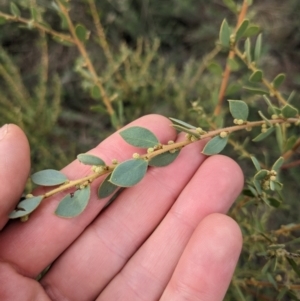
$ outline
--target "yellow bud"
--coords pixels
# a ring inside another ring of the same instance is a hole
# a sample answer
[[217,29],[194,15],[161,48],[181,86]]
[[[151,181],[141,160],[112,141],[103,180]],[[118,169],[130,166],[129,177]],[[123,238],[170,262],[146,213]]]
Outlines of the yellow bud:
[[238,119],[234,119],[233,122],[234,124],[238,124]]
[[268,126],[265,124],[266,123],[262,124],[262,128],[266,128]]
[[116,165],[117,163],[118,165],[118,160],[116,159],[112,159],[112,164]]
[[174,144],[174,142],[175,141],[172,140],[168,141],[168,145]]
[[270,178],[271,181],[275,181],[276,180],[276,176],[272,175]]
[[240,119],[237,121],[238,126],[239,125],[240,125],[244,124],[244,120]]
[[266,128],[262,128],[261,131],[261,133],[264,133],[268,130]]
[[247,127],[245,128],[247,132],[248,130],[250,132],[252,129],[252,127]]
[[28,221],[29,217],[29,215],[25,215],[25,216],[20,217],[20,221],[23,222],[24,222]]
[[283,280],[281,275],[279,273],[278,276],[277,274],[275,278],[277,282],[281,282]]
[[154,152],[154,148],[148,148],[147,151],[148,155],[150,153],[152,153]]
[[270,117],[274,120],[274,119],[278,119],[280,117],[278,115],[274,114]]
[[220,137],[223,138],[227,137],[228,135],[228,133],[224,131],[220,133]]
[[135,153],[131,156],[135,159],[141,158],[139,157],[141,156],[137,153]]
[[27,199],[34,197],[32,194],[28,194],[24,197]]

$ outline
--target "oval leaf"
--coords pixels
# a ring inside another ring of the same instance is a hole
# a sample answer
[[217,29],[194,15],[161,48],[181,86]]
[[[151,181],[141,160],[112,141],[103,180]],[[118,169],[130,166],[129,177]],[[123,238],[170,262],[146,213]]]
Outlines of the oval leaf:
[[252,73],[249,79],[250,82],[258,82],[262,81],[263,76],[263,72],[260,70],[256,70],[256,71]]
[[227,143],[228,139],[228,136],[224,138],[221,138],[220,136],[216,136],[210,140],[205,146],[202,152],[203,154],[208,155],[212,155],[220,153],[225,147]]
[[249,91],[250,92],[254,93],[252,94],[265,95],[269,95],[269,92],[265,90],[259,88],[246,86],[243,86],[244,89]]
[[170,164],[176,159],[180,152],[181,151],[177,151],[173,153],[167,152],[163,153],[154,157],[149,161],[149,165],[155,167],[162,167],[166,166]]
[[266,132],[260,134],[251,141],[258,142],[264,139],[270,135],[274,130],[274,127],[270,127],[272,128],[268,128]]
[[158,139],[156,137],[152,132],[147,129],[142,127],[135,126],[124,130],[120,132],[120,134],[125,141],[131,145],[138,147],[145,148],[153,147],[159,143]]
[[241,119],[245,121],[247,121],[248,116],[249,114],[249,110],[248,106],[244,101],[238,100],[228,100],[229,102],[229,106],[230,112],[235,119]]
[[105,166],[105,162],[100,158],[96,156],[88,154],[79,154],[77,157],[78,160],[82,163],[86,165],[101,165]]
[[254,177],[256,180],[261,180],[265,179],[268,175],[268,170],[264,169],[262,169],[256,173]]
[[243,37],[247,37],[246,38],[250,37],[254,35],[257,35],[260,31],[260,27],[259,27],[255,25],[249,25],[245,32],[244,31]]
[[184,127],[191,129],[196,129],[196,127],[185,122],[175,118],[170,118],[172,117],[168,118],[175,124],[177,124]]
[[282,115],[286,118],[293,118],[298,116],[298,110],[294,107],[288,104],[286,104],[282,109],[281,114],[282,112]]
[[254,57],[256,65],[257,67],[259,64],[259,62],[261,57],[262,41],[262,34],[259,34],[256,41],[254,53]]
[[252,62],[251,49],[251,42],[249,38],[247,38],[245,42],[245,49],[247,60],[249,63]]
[[77,24],[79,25],[76,25],[75,30],[76,36],[81,42],[85,42],[87,40],[88,36],[88,32],[86,28],[81,24]]
[[276,171],[277,173],[284,162],[284,158],[283,157],[279,157],[273,165],[271,169]]
[[73,194],[69,194],[62,199],[57,208],[55,212],[55,214],[61,217],[64,217],[69,218],[77,216],[81,213],[83,212],[87,205],[90,197],[90,186],[85,187],[85,188],[78,190]]
[[250,157],[257,171],[260,171],[261,169],[259,161],[253,156]]
[[229,26],[226,20],[227,19],[224,19],[221,25],[219,36],[220,41],[221,45],[227,48],[229,48],[230,44],[230,36],[231,34]]
[[43,199],[43,196],[38,196],[30,198],[29,198],[22,201],[18,204],[16,209],[9,214],[9,218],[13,219],[28,215],[29,214],[35,210],[40,204]]
[[113,172],[110,178],[110,182],[114,184],[115,185],[122,187],[128,187],[132,186],[136,184],[142,180],[147,170],[148,164],[148,162],[142,159],[132,159],[127,161],[126,161],[118,165]]
[[245,19],[240,25],[237,31],[236,32],[236,41],[237,41],[242,37],[249,25],[249,20]]
[[282,73],[281,73],[277,75],[273,81],[272,84],[274,88],[278,89],[284,81],[286,77],[286,75]]
[[47,169],[47,170],[40,171],[35,173],[31,176],[31,180],[36,184],[44,186],[53,186],[57,185],[62,184],[68,180],[66,176],[60,172],[56,170],[51,169]]
[[115,185],[108,180],[110,180],[110,176],[109,176],[105,178],[105,179],[101,184],[98,189],[98,197],[101,198],[105,198],[109,196],[115,192],[118,188],[119,187]]
[[20,17],[21,13],[19,8],[18,7],[15,3],[11,2],[10,5],[10,10],[13,16],[18,17]]

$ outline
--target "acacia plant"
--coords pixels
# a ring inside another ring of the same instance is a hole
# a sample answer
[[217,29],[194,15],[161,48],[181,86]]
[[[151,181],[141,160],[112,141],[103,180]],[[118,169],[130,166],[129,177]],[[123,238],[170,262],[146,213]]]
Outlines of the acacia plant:
[[[217,95],[213,92],[209,101],[216,104],[211,113],[200,100],[192,102],[191,113],[194,117],[195,124],[176,118],[170,118],[175,129],[186,134],[185,140],[178,142],[170,141],[166,144],[161,143],[155,135],[145,127],[130,127],[119,132],[122,138],[132,146],[144,149],[144,154],[133,153],[131,158],[120,163],[112,157],[110,162],[105,162],[99,157],[86,153],[77,155],[77,159],[83,164],[92,166],[90,174],[82,178],[70,180],[60,171],[49,169],[36,172],[30,177],[34,184],[50,187],[45,194],[38,195],[28,194],[23,198],[9,217],[13,219],[19,218],[23,221],[27,221],[31,213],[38,208],[40,204],[55,194],[65,191],[65,195],[56,209],[55,214],[62,218],[71,218],[81,214],[88,205],[92,183],[95,179],[106,176],[98,188],[98,198],[112,197],[122,189],[138,184],[146,174],[148,167],[164,167],[176,160],[182,149],[199,140],[208,140],[201,153],[210,156],[222,152],[228,143],[232,145],[235,152],[253,166],[255,173],[246,181],[244,190],[229,214],[239,222],[244,235],[244,250],[227,296],[228,300],[253,300],[257,297],[262,300],[300,300],[299,291],[300,270],[296,261],[300,255],[297,251],[297,231],[300,227],[298,223],[281,224],[278,229],[270,229],[268,222],[274,213],[278,212],[285,202],[283,184],[282,170],[298,164],[297,162],[287,163],[299,147],[300,141],[296,134],[300,123],[299,108],[292,104],[294,93],[285,96],[280,89],[287,75],[280,73],[270,80],[261,67],[263,40],[260,28],[247,18],[247,11],[252,2],[246,0],[239,6],[232,0],[223,0],[229,9],[237,15],[236,26],[231,27],[225,18],[220,27],[219,36],[216,46],[205,58],[193,79],[195,80],[206,70],[220,76],[221,65],[217,61],[217,56],[220,52],[228,54]],[[34,8],[30,20],[21,17],[20,9],[11,2],[11,15],[0,12],[0,16],[5,20],[26,24],[65,43],[70,43],[76,46],[81,55],[80,61],[84,67],[77,69],[87,83],[93,96],[101,100],[115,127],[119,128],[122,123],[112,104],[114,95],[109,96],[107,88],[92,62],[85,43],[90,33],[82,24],[75,25],[69,15],[70,6],[67,0],[57,0],[55,6],[65,21],[70,34],[60,33],[50,28],[40,21]],[[272,138],[278,146],[276,158],[271,157],[272,162],[263,161],[253,148],[248,150],[246,145],[250,140],[258,146]],[[94,0],[88,0],[101,46],[108,61],[113,62],[114,58],[106,39],[99,17],[96,12]],[[224,100],[229,93],[230,76],[234,71],[239,78],[238,83],[243,82],[243,97]],[[124,89],[128,89],[122,73],[114,63],[115,69],[114,76]],[[256,111],[258,102],[263,103],[262,108]],[[245,67],[244,73],[239,73],[241,66]],[[244,137],[241,145],[239,137]]]

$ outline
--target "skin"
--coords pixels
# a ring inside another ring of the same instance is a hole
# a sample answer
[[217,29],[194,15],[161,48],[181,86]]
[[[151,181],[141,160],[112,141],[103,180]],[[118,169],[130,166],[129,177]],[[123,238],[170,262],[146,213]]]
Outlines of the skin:
[[[0,129],[0,224],[2,228],[0,235],[0,299],[19,301],[70,300],[74,301],[93,300],[115,301],[120,300],[163,300],[187,300],[218,301],[223,299],[235,268],[242,247],[242,236],[238,226],[226,213],[242,189],[243,183],[243,175],[238,165],[228,157],[218,155],[206,158],[201,152],[205,142],[201,141],[188,146],[183,149],[175,162],[165,168],[150,168],[145,177],[138,185],[124,190],[108,208],[101,211],[108,199],[99,200],[96,195],[97,186],[102,179],[96,180],[92,185],[92,195],[88,206],[82,214],[72,219],[59,218],[53,214],[63,194],[46,199],[38,209],[32,213],[28,222],[7,221],[7,215],[15,206],[23,190],[30,168],[29,146],[24,134],[16,125],[10,125]],[[116,132],[89,152],[100,157],[109,164],[113,158],[121,162],[130,158],[133,153],[142,151],[127,144]],[[178,141],[184,139],[181,135],[177,136],[168,119],[158,115],[147,115],[133,122],[129,126],[137,125],[145,127],[154,132],[162,143],[172,140]],[[89,167],[74,161],[61,171],[71,180],[91,173]],[[49,264],[53,265],[40,282],[35,281],[35,277]],[[45,188],[39,188],[35,195],[45,191]]]

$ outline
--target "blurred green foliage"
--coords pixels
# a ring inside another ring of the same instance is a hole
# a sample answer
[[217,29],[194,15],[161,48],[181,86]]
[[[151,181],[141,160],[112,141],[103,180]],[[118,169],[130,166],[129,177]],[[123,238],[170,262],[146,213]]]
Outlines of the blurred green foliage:
[[[231,26],[236,23],[236,15],[220,0],[209,3],[203,0],[173,0],[167,1],[151,0],[117,0],[95,1],[105,34],[108,50],[103,45],[103,39],[98,35],[88,1],[71,1],[70,17],[75,24],[80,24],[90,32],[90,38],[84,43],[90,58],[116,113],[118,124],[125,124],[145,114],[156,113],[175,117],[205,128],[227,125],[232,121],[227,109],[217,118],[211,116],[216,105],[227,53],[216,46],[221,22],[225,17]],[[76,154],[86,151],[114,131],[114,121],[107,113],[102,96],[75,45],[67,45],[66,41],[57,41],[52,35],[42,33],[31,24],[16,19],[8,21],[0,16],[1,29],[0,34],[0,123],[13,122],[19,124],[27,134],[32,148],[33,170],[48,168],[59,169],[75,158]],[[290,257],[278,253],[287,250],[296,253],[299,246],[298,202],[300,173],[295,167],[282,170],[281,179],[286,188],[282,191],[284,201],[279,209],[270,208],[247,197],[247,192],[239,198],[229,214],[239,222],[244,235],[244,246],[242,255],[226,300],[276,300],[299,300],[299,275]],[[287,78],[280,89],[286,98],[294,89],[295,95],[291,103],[296,106],[299,101],[300,66],[299,1],[291,0],[285,2],[267,0],[253,4],[247,16],[263,33],[261,68],[270,81],[280,72],[288,73]],[[270,137],[258,146],[251,143],[244,133],[236,133],[231,143],[233,148],[227,147],[225,153],[237,159],[248,177],[253,175],[254,168],[249,155],[254,153],[266,166],[270,166],[282,152],[273,146],[277,144],[276,137]],[[54,1],[42,0],[15,0],[21,16],[27,20],[33,19],[48,24],[53,30],[68,35],[69,26]],[[250,119],[258,119],[257,110],[266,111],[267,106],[262,97],[243,89],[244,84],[248,85],[250,73],[242,62],[233,59],[230,63],[232,71],[225,95],[229,99],[243,99],[250,107]],[[11,9],[11,1],[1,1],[0,11],[10,15],[19,13]],[[289,133],[299,136],[299,130],[292,128]],[[254,133],[258,134],[260,130],[254,129]]]

